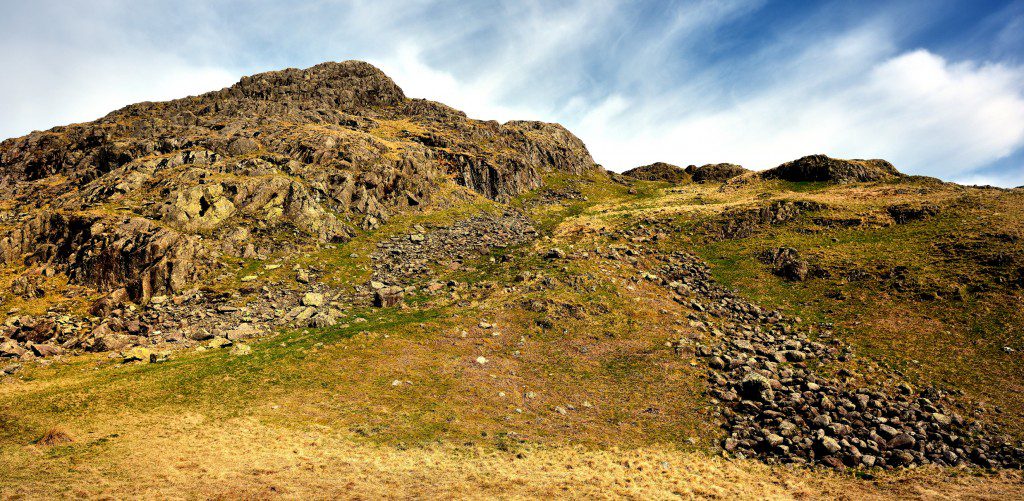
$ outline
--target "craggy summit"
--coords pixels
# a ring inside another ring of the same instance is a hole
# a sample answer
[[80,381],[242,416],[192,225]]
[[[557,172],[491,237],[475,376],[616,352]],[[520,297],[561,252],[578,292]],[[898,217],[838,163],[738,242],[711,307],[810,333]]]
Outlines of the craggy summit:
[[348,240],[356,227],[373,228],[404,208],[426,202],[443,183],[456,182],[492,199],[506,199],[540,186],[543,173],[581,174],[596,167],[582,142],[559,125],[524,121],[501,123],[469,119],[462,113],[436,102],[406,98],[401,89],[378,69],[364,62],[348,61],[253,75],[224,90],[162,103],[141,103],[120,109],[94,122],[60,127],[3,142],[0,146],[0,194],[6,201],[0,210],[0,262],[55,266],[74,281],[107,290],[125,287],[132,299],[145,302],[156,293],[180,291],[203,275],[215,254],[254,255],[275,245],[272,236],[285,231],[304,241],[336,242]]

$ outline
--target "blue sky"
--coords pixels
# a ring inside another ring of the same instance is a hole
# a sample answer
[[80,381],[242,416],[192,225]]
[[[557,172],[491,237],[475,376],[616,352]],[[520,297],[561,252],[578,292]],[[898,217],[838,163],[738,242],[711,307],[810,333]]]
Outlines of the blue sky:
[[562,123],[582,137],[599,163],[615,171],[659,160],[683,165],[730,161],[760,170],[806,154],[821,153],[850,158],[887,158],[903,171],[967,183],[1024,186],[1024,0],[835,1],[831,2],[749,0],[719,1],[423,1],[142,1],[96,0],[88,2],[0,0],[0,63],[6,71],[0,82],[0,137],[12,137],[62,124],[94,119],[117,107],[143,100],[163,100],[225,87],[244,75],[288,67],[306,67],[327,60],[363,59],[382,67],[411,96],[435,99],[485,119],[536,119]]

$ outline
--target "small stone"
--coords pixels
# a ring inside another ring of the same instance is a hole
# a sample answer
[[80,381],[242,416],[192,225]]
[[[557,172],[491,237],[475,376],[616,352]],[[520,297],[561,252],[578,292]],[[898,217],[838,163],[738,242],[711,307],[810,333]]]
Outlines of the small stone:
[[890,460],[894,466],[906,466],[912,464],[914,461],[914,456],[910,452],[906,451],[897,451]]
[[879,433],[884,439],[888,440],[896,436],[900,432],[895,428],[886,424],[882,424],[878,426]]
[[819,450],[825,454],[830,455],[839,452],[842,448],[838,442],[834,439],[830,437],[826,436],[819,440],[818,445]]
[[483,356],[478,356],[475,360],[477,364],[482,365],[483,365],[489,362],[489,360]]
[[140,361],[146,363],[150,363],[153,356],[153,353],[148,348],[137,346],[130,349],[123,353],[122,358],[123,362],[127,363],[131,362]]
[[934,422],[940,426],[944,427],[950,425],[952,421],[951,418],[943,414],[937,412],[933,412],[931,416],[933,422]]
[[308,271],[304,269],[300,269],[296,271],[296,281],[300,283],[307,284],[310,282],[310,276]]
[[240,280],[242,282],[248,282],[255,281],[258,277],[255,275],[245,275],[247,276],[243,276]]
[[7,375],[13,374],[22,368],[22,364],[15,362],[16,363],[11,363],[4,366],[0,372],[1,373]]
[[772,390],[771,381],[766,377],[755,372],[751,372],[745,376],[741,383],[741,395],[745,398],[753,400],[770,401],[774,399],[774,394]]
[[61,354],[63,351],[60,347],[49,344],[32,344],[31,349],[34,354],[39,357],[49,357]]
[[545,255],[545,259],[562,259],[566,258],[566,253],[559,248],[550,248]]
[[916,439],[906,433],[899,433],[890,440],[888,442],[889,447],[895,449],[900,449],[913,447],[916,443]]
[[212,339],[207,343],[207,347],[211,349],[217,349],[227,347],[232,345],[232,341],[224,337],[219,336]]
[[319,293],[312,292],[308,292],[302,297],[301,302],[302,306],[313,307],[319,307],[323,305],[325,300],[323,294]]

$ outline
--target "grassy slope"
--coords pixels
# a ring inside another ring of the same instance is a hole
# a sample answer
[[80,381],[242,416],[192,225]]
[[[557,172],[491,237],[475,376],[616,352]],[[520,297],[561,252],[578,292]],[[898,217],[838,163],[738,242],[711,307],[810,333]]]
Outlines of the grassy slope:
[[[813,183],[754,183],[724,190],[718,187],[692,185],[666,190],[661,217],[674,217],[680,230],[674,243],[707,259],[717,279],[763,305],[776,307],[813,321],[835,323],[838,334],[858,348],[858,352],[900,371],[919,384],[934,384],[965,393],[968,401],[982,404],[983,418],[999,423],[1016,436],[1024,435],[1024,404],[1019,397],[1024,388],[1024,357],[1003,352],[1003,346],[1021,347],[1024,313],[1020,308],[1024,293],[996,275],[1011,270],[1011,266],[986,267],[979,263],[990,256],[1016,256],[1019,267],[1024,255],[1020,242],[1006,242],[991,235],[1024,235],[1024,193],[958,187],[910,178],[899,182],[837,187]],[[747,238],[719,239],[703,225],[728,208],[766,205],[774,200],[809,200],[824,203],[829,208],[786,223],[765,227]],[[775,276],[757,258],[762,251],[782,246],[796,248],[804,257],[832,272],[830,277],[792,283]],[[886,207],[899,203],[939,205],[941,212],[933,218],[894,225],[885,213]],[[826,222],[856,218],[863,221],[862,226],[846,228]],[[901,267],[905,268],[903,285],[893,285],[890,275]],[[972,249],[955,256],[941,249],[962,245]],[[703,203],[675,206],[670,200],[683,198]],[[857,279],[846,276],[852,271],[865,271],[867,278]]]
[[[75,357],[59,364],[28,367],[19,378],[4,378],[0,391],[0,494],[47,495],[171,496],[184,492],[210,497],[381,495],[402,492],[409,495],[630,495],[644,498],[683,495],[766,497],[789,495],[919,495],[938,492],[1007,495],[1020,487],[1016,476],[978,477],[931,471],[898,474],[871,484],[846,476],[771,468],[748,462],[724,462],[707,454],[717,432],[705,413],[700,369],[663,346],[686,320],[655,286],[633,280],[636,273],[620,263],[601,260],[543,261],[537,254],[552,245],[583,248],[591,242],[578,236],[586,230],[630,220],[622,216],[685,211],[685,222],[707,208],[706,198],[732,204],[740,195],[682,191],[665,195],[657,185],[644,185],[635,196],[608,181],[594,180],[578,185],[587,199],[531,209],[552,239],[534,247],[506,250],[514,259],[503,265],[485,258],[441,275],[462,281],[510,283],[525,270],[545,278],[524,280],[519,291],[505,291],[502,286],[423,300],[406,309],[350,311],[346,327],[289,330],[253,344],[254,354],[237,358],[226,351],[178,352],[169,363],[126,366],[100,355]],[[368,276],[368,256],[379,239],[406,232],[414,222],[454,220],[493,206],[470,199],[447,211],[411,215],[336,248],[290,257],[301,264],[318,263],[338,285],[354,284]],[[769,286],[745,288],[766,301],[786,302],[785,285],[763,277]],[[48,447],[32,442],[54,426],[68,432],[75,442]],[[746,261],[737,258],[730,269],[761,277]],[[242,263],[239,276],[259,270],[258,263]],[[725,280],[742,286],[739,274],[720,273]],[[701,247],[711,258],[730,249]],[[526,305],[531,298],[549,304],[540,310]],[[283,280],[275,269],[259,280]],[[497,325],[493,330],[477,327],[481,319]]]

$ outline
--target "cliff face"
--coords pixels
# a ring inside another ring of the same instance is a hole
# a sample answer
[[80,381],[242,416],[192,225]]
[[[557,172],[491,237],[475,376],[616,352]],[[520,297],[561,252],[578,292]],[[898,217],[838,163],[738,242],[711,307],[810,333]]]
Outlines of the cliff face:
[[152,293],[179,290],[204,272],[211,254],[251,255],[278,244],[270,239],[277,232],[291,232],[296,240],[345,241],[360,227],[369,229],[406,208],[429,202],[437,187],[452,181],[499,201],[541,186],[544,173],[580,174],[596,167],[582,142],[558,124],[478,121],[442,104],[407,97],[393,81],[371,64],[350,61],[260,74],[244,78],[227,89],[162,103],[136,103],[93,122],[59,127],[0,142],[0,224],[0,264],[50,265],[74,280],[104,289],[127,287],[134,299],[147,300]]

